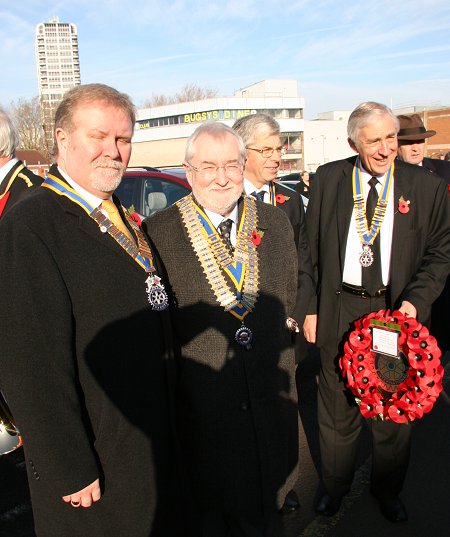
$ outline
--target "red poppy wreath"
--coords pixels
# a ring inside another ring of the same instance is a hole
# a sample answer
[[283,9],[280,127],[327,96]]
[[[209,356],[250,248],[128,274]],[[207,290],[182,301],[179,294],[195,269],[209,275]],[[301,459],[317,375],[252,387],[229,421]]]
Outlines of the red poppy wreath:
[[[434,337],[430,335],[428,329],[416,320],[405,316],[398,311],[380,310],[369,314],[357,320],[354,328],[344,345],[344,355],[340,358],[339,363],[346,385],[353,394],[363,416],[367,418],[389,420],[399,423],[406,423],[420,418],[431,410],[441,391],[444,372],[440,359],[441,352]],[[390,356],[373,350],[373,341],[372,336],[374,327],[390,330],[398,333],[397,348],[397,356]]]

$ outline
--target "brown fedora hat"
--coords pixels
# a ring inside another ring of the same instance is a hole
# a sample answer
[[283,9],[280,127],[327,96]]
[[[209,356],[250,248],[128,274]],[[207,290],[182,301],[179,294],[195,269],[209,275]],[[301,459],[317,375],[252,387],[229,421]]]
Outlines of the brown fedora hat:
[[433,130],[426,130],[422,121],[421,117],[417,114],[411,115],[401,115],[397,116],[399,120],[400,124],[400,129],[397,136],[398,140],[416,140],[428,138],[434,136],[437,132]]

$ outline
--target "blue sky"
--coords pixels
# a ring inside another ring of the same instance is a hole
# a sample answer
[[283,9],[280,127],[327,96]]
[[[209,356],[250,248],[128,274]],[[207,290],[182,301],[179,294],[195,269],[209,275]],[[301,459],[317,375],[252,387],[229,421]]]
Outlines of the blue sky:
[[129,94],[137,106],[153,94],[173,94],[189,83],[216,89],[219,95],[233,95],[234,91],[264,79],[286,78],[299,80],[299,94],[305,98],[305,118],[314,119],[320,111],[351,109],[364,100],[378,100],[396,108],[409,105],[450,105],[450,2],[446,0],[391,0],[338,2],[334,0],[160,0],[67,0],[42,2],[35,0],[0,0],[0,52],[1,64],[0,104],[6,106],[20,98],[28,99],[38,94],[34,55],[35,25],[57,15],[61,22],[74,22],[78,29],[82,83],[103,82]]

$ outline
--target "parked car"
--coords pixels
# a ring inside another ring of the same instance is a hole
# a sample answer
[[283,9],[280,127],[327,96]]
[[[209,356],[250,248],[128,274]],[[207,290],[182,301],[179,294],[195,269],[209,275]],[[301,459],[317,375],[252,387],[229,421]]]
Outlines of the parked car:
[[157,211],[168,207],[186,195],[190,193],[191,189],[188,183],[184,178],[163,172],[156,168],[146,167],[129,167],[124,174],[121,183],[115,192],[118,197],[125,208],[129,209],[133,207],[135,212],[144,218],[151,215]]

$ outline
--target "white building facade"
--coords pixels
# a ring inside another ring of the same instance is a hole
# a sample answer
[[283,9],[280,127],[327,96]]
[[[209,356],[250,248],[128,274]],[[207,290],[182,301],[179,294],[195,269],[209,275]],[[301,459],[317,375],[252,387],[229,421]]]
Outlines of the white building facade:
[[305,168],[307,171],[314,172],[319,165],[336,160],[342,159],[355,154],[349,145],[347,137],[347,125],[350,111],[332,111],[318,114],[318,118],[314,120],[305,120],[304,142]]
[[208,121],[220,121],[230,126],[241,117],[259,112],[267,113],[276,119],[280,126],[282,142],[287,151],[283,158],[280,173],[288,173],[302,170],[304,163],[303,139],[304,125],[303,113],[304,99],[298,96],[297,81],[289,80],[266,80],[237,91],[233,97],[221,97],[138,110],[133,141],[133,149],[130,165],[136,166],[141,165],[164,167],[180,166],[184,159],[184,151],[187,139],[201,123]]

